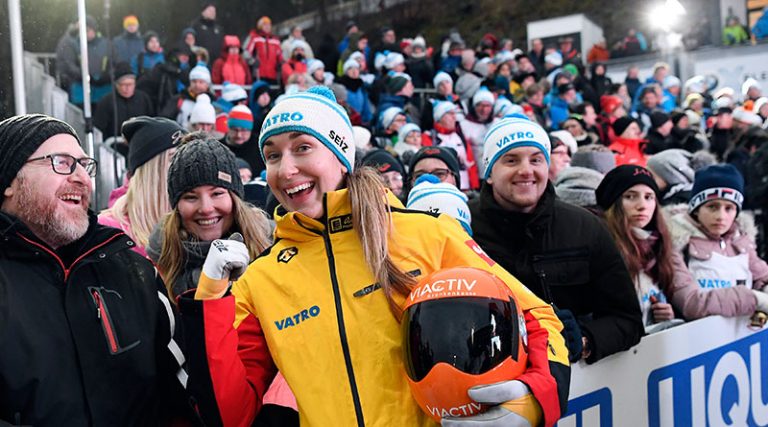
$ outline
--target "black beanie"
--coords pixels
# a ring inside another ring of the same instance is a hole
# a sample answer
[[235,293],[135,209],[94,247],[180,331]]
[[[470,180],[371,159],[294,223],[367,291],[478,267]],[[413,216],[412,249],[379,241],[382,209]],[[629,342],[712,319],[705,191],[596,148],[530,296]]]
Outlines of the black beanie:
[[122,133],[127,141],[129,149],[127,162],[129,171],[132,174],[141,166],[156,156],[175,146],[176,139],[186,132],[177,122],[166,118],[158,117],[139,116],[130,119],[122,124]]
[[384,173],[394,171],[399,173],[404,178],[406,178],[404,168],[400,161],[397,159],[385,149],[377,149],[368,152],[361,160],[361,166],[369,166],[375,168],[380,173]]
[[418,150],[412,157],[409,164],[409,170],[411,174],[413,174],[414,168],[417,163],[423,159],[428,158],[435,158],[444,162],[451,171],[455,178],[457,185],[460,185],[460,168],[457,154],[452,148],[432,146],[433,147],[424,147]]
[[79,139],[74,129],[68,124],[52,117],[40,114],[27,114],[11,117],[0,122],[0,204],[4,201],[4,190],[9,187],[19,171],[34,152],[48,139],[59,134],[70,134],[80,143]]
[[220,142],[214,139],[196,139],[180,145],[173,157],[168,173],[168,190],[171,206],[175,208],[180,198],[185,192],[200,186],[207,185],[225,188],[232,191],[242,199],[244,195],[244,189],[238,169],[235,155],[225,146]]
[[631,123],[636,122],[634,119],[628,116],[624,116],[617,119],[612,125],[614,132],[617,137],[620,137],[623,132],[628,128]]
[[401,75],[394,75],[387,79],[385,84],[388,94],[395,94],[402,90],[406,85],[409,80],[405,77]]
[[657,109],[650,114],[651,128],[653,129],[657,129],[670,120],[670,116],[666,113]]
[[119,82],[123,78],[127,76],[132,76],[135,80],[136,74],[127,62],[120,62],[115,64],[114,71],[114,81]]
[[609,209],[622,194],[628,189],[638,184],[643,184],[648,186],[658,195],[659,191],[658,187],[650,171],[642,166],[634,165],[621,165],[608,172],[596,190],[596,200],[598,205],[605,210]]

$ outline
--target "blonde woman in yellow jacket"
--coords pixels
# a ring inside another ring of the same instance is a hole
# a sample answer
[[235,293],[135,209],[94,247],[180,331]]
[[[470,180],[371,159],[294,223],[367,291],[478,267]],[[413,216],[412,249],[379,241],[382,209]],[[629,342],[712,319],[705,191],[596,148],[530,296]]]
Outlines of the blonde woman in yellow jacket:
[[478,418],[475,425],[509,425],[510,418],[520,421],[516,425],[554,425],[566,404],[570,370],[560,324],[552,309],[484,254],[453,218],[405,210],[397,198],[387,191],[373,169],[354,169],[354,142],[349,118],[326,87],[318,87],[286,98],[267,115],[258,141],[267,167],[267,180],[280,205],[276,212],[275,244],[255,260],[228,292],[228,281],[248,264],[247,248],[233,240],[222,240],[211,246],[195,296],[180,299],[188,345],[190,378],[188,388],[195,397],[202,417],[209,425],[251,425],[267,386],[279,368],[296,396],[302,426],[425,426],[434,424],[412,399],[402,364],[401,307],[413,284],[420,278],[445,267],[470,266],[490,271],[504,280],[513,291],[524,312],[528,334],[529,367],[516,381],[524,391],[489,414],[503,414],[499,419]]

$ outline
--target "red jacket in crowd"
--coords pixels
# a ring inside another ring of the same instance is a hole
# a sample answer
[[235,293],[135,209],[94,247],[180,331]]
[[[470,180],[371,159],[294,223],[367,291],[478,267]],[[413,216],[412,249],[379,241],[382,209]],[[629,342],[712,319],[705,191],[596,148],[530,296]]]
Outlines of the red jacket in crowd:
[[264,79],[277,80],[278,68],[282,60],[282,53],[279,39],[272,34],[261,31],[251,30],[245,41],[245,51],[247,55],[254,59],[258,60],[258,72],[257,79]]

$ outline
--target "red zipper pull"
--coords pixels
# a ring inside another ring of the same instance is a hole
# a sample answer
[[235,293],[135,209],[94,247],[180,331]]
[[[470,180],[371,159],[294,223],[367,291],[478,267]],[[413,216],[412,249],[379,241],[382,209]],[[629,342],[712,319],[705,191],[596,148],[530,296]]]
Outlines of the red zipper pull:
[[102,318],[101,311],[101,303],[98,291],[93,290],[92,293],[96,303],[97,313],[97,318],[100,319]]

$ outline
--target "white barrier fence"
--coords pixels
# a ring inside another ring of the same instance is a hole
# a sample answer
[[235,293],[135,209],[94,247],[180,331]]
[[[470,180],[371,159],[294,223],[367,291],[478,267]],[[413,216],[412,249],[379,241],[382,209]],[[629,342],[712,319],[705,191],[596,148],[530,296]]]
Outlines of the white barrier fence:
[[611,356],[591,366],[581,362],[573,366],[568,411],[558,423],[557,427],[580,427],[643,426],[656,427],[679,426],[693,427],[716,426],[768,426],[768,329],[754,330],[748,327],[749,319],[745,317],[729,318],[713,316],[645,337],[637,346],[625,352]]

